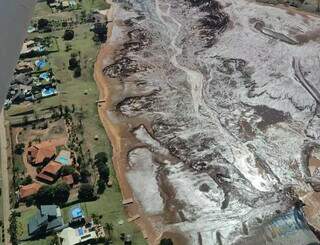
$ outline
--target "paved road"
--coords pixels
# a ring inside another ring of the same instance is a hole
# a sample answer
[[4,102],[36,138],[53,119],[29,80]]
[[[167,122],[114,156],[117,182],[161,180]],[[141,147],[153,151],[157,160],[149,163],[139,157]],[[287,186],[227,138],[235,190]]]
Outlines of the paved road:
[[7,156],[7,146],[8,148],[7,142],[5,126],[4,114],[2,109],[0,116],[0,147],[1,145],[0,151],[1,151],[0,155],[1,161],[2,181],[3,213],[3,218],[5,237],[5,245],[9,245],[11,244],[10,240],[10,236],[8,232],[7,231],[9,227],[10,204],[9,189],[8,169]]

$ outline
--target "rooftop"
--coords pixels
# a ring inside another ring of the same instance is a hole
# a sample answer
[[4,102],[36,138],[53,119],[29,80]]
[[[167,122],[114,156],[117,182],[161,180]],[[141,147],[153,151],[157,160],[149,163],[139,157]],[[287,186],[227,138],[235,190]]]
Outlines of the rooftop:
[[60,208],[56,205],[41,205],[40,207],[40,211],[41,215],[45,215],[59,217],[61,216],[61,212]]
[[48,173],[53,175],[57,175],[59,171],[62,167],[62,165],[61,164],[54,161],[52,161],[44,167],[41,172],[42,173]]
[[49,182],[54,182],[58,176],[59,174],[59,172],[62,167],[62,165],[54,161],[51,161],[45,166],[37,176],[37,177],[39,180],[43,180]]
[[32,163],[39,165],[37,164],[42,164],[45,159],[49,159],[53,158],[56,152],[56,147],[49,141],[45,141],[34,145],[30,147],[29,146],[28,153],[34,160],[34,162]]
[[33,183],[28,185],[22,186],[20,186],[19,193],[19,195],[20,199],[24,199],[31,196],[36,194],[38,192],[42,185],[38,183]]
[[43,235],[43,232],[47,233],[58,228],[62,229],[62,228],[64,224],[63,219],[61,215],[61,211],[59,207],[55,205],[42,205],[41,207],[40,205],[40,210],[36,215],[31,218],[28,224],[28,231],[29,235],[33,236],[38,235]]
[[54,182],[55,179],[52,177],[42,173],[40,173],[36,176],[39,180],[43,180],[49,182]]

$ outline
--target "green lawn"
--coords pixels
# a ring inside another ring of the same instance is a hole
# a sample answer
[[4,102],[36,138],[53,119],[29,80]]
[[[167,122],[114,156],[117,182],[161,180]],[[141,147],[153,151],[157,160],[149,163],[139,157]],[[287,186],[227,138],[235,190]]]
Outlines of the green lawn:
[[46,17],[48,15],[52,14],[51,8],[46,4],[46,1],[42,1],[44,2],[38,2],[35,7],[34,10],[34,16],[38,17],[38,18],[42,17]]
[[86,1],[82,1],[81,6],[82,4],[82,9],[88,12],[90,11],[97,10],[102,10],[106,9],[110,7],[108,3],[107,4],[105,0],[88,0]]

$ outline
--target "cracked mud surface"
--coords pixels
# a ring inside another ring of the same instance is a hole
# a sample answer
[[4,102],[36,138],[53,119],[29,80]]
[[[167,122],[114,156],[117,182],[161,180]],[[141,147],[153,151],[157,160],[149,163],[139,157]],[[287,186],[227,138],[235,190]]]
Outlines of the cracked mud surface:
[[[320,86],[319,57],[316,51],[320,46],[317,40],[301,42],[298,37],[314,31],[320,23],[320,19],[299,15],[290,15],[285,10],[241,0],[236,1],[226,0],[134,0],[129,2],[123,1],[116,4],[113,32],[110,43],[117,43],[116,59],[106,59],[104,72],[106,76],[117,80],[115,93],[112,97],[116,117],[112,119],[116,124],[118,119],[127,122],[130,132],[137,142],[129,142],[127,178],[138,200],[159,233],[176,231],[192,244],[230,244],[235,243],[264,221],[289,210],[296,200],[294,193],[307,193],[313,190],[305,181],[305,177],[310,175],[307,165],[306,154],[311,146],[319,144],[319,129],[320,122],[317,103]],[[147,121],[149,125],[141,125],[141,120]]]

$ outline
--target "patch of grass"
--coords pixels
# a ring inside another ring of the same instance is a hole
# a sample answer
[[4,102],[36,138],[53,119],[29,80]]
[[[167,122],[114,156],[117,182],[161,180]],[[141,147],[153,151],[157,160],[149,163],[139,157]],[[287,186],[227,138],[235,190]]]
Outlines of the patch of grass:
[[82,4],[82,9],[86,11],[86,12],[90,12],[94,10],[104,10],[110,8],[110,5],[104,0],[88,0],[86,1],[82,1],[81,6]]
[[34,14],[33,12],[34,16],[40,17],[38,18],[42,17],[46,18],[46,16],[52,14],[51,8],[47,5],[46,1],[42,1],[44,2],[38,2],[35,7],[34,10]]

